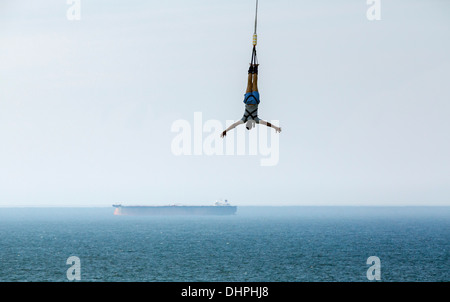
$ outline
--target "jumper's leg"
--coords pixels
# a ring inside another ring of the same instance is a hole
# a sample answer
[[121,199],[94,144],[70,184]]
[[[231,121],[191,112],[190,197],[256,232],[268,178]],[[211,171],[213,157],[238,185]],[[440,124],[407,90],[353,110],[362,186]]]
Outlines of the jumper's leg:
[[252,92],[253,87],[253,83],[252,78],[253,74],[249,73],[248,76],[248,81],[246,93],[248,93]]
[[258,84],[257,86],[258,78],[258,74],[256,73],[254,74],[253,75],[253,80],[252,87],[252,91],[258,91]]

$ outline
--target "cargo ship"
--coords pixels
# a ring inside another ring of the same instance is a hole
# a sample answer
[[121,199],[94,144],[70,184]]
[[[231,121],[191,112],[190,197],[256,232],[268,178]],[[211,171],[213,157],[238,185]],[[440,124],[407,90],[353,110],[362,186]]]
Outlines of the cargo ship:
[[214,205],[208,206],[188,206],[178,205],[156,206],[124,206],[120,204],[114,204],[113,207],[115,208],[114,215],[123,216],[181,216],[185,215],[193,216],[216,215],[222,216],[227,215],[234,215],[237,211],[237,206],[231,206],[225,199],[225,202],[216,201]]

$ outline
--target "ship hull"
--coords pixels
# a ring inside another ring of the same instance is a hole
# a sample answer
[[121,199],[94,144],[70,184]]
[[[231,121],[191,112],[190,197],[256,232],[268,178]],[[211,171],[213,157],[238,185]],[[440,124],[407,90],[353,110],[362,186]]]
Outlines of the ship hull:
[[229,215],[234,215],[237,210],[237,206],[116,206],[115,210],[114,215],[121,216],[181,216],[185,215],[190,216],[197,216],[216,215],[220,216]]

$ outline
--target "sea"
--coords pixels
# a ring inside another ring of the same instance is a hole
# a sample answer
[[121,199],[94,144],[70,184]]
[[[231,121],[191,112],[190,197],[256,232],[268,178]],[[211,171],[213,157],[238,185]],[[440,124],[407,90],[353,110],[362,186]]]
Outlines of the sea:
[[113,216],[114,207],[94,208],[0,208],[0,282],[67,282],[78,271],[78,278],[74,281],[87,282],[446,282],[450,281],[450,207],[273,207],[241,206],[234,216]]

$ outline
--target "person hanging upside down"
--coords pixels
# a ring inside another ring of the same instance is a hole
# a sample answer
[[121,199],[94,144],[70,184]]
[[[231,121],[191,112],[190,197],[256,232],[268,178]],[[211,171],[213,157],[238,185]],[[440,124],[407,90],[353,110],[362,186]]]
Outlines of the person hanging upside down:
[[248,83],[246,92],[244,100],[245,106],[245,111],[244,115],[241,120],[238,121],[233,124],[221,134],[222,139],[227,133],[236,127],[245,123],[247,130],[251,130],[257,124],[261,124],[275,129],[277,133],[281,132],[281,128],[263,120],[258,117],[258,106],[260,102],[260,97],[257,84],[258,78],[258,68],[259,64],[250,64],[250,68],[248,74]]

